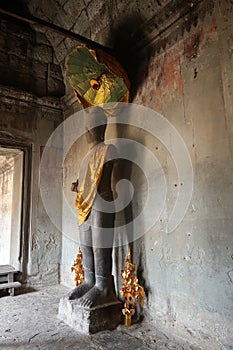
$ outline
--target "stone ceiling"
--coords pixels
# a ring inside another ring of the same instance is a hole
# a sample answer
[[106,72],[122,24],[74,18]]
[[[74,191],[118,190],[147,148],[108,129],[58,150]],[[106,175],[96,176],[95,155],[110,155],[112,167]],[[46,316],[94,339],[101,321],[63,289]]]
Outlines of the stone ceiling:
[[[157,14],[171,1],[167,0],[145,0],[143,1],[137,0],[77,0],[26,0],[28,8],[33,15],[46,20],[67,29],[79,34],[100,42],[104,45],[112,47],[114,34],[118,31],[120,26],[126,26],[126,23],[132,24],[125,35],[129,34],[133,35],[141,24],[152,18],[156,14]],[[50,35],[51,40],[57,45],[62,38],[60,38]]]
[[[176,40],[178,35],[190,29],[191,25],[196,25],[199,17],[211,11],[212,4],[212,0],[142,0],[56,0],[23,0],[30,12],[34,16],[95,41],[107,47],[113,48],[120,56],[131,48],[140,50],[151,42],[155,43],[158,38],[160,42],[156,44],[156,49],[159,50],[169,41]],[[69,50],[79,43],[49,30],[45,33],[54,48],[58,62],[62,61]],[[174,32],[178,33],[171,38],[167,37]]]
[[[213,0],[124,0],[17,0],[17,2],[10,2],[13,12],[16,5],[21,4],[23,8],[16,10],[27,15],[32,15],[47,22],[54,24],[69,31],[83,36],[111,49],[115,55],[125,68],[131,81],[136,77],[135,71],[140,72],[141,65],[148,65],[149,60],[153,55],[176,41],[187,31],[193,26],[198,25],[198,20],[211,13],[213,8]],[[36,31],[42,31],[46,36],[53,47],[56,61],[64,68],[64,62],[68,52],[80,43],[77,41],[40,26],[33,26]]]

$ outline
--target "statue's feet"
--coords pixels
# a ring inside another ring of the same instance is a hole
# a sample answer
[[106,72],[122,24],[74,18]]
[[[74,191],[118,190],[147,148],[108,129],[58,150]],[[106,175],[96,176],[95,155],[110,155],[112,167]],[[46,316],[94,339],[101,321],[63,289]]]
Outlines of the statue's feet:
[[96,286],[93,287],[93,288],[88,291],[90,292],[88,292],[79,299],[79,305],[83,307],[92,308],[100,305],[109,303],[114,302],[118,300],[115,295],[114,295],[111,293],[108,294],[98,287]]
[[86,293],[93,288],[94,284],[95,283],[89,283],[85,281],[82,284],[75,288],[70,292],[69,292],[67,296],[69,300],[72,300],[80,298]]
[[94,286],[85,294],[79,299],[78,304],[83,307],[92,308],[101,305],[118,301],[117,297],[116,297],[114,285],[112,281],[112,275],[111,277],[107,283],[103,283],[103,285],[99,284],[97,284]]

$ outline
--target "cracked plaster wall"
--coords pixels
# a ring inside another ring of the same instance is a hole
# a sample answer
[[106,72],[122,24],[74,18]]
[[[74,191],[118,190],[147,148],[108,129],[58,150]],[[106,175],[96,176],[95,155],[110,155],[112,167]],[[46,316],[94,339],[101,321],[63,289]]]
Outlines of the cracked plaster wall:
[[233,168],[232,147],[233,128],[232,109],[232,28],[233,9],[231,1],[215,1],[214,13],[208,16],[180,40],[152,59],[143,84],[134,101],[143,104],[158,111],[170,121],[181,134],[188,148],[192,161],[194,173],[194,182],[193,193],[189,208],[182,222],[172,234],[165,234],[165,223],[173,205],[180,185],[174,172],[171,160],[165,154],[163,165],[168,175],[168,195],[167,210],[161,220],[159,229],[153,230],[145,236],[143,259],[146,283],[149,291],[148,306],[155,318],[166,318],[166,323],[173,326],[181,322],[186,329],[192,324],[193,334],[211,333],[215,335],[221,345],[233,344],[230,338],[233,310],[232,290],[233,292],[232,277],[233,259],[232,255],[233,239],[233,214],[232,205],[233,191],[232,172]]

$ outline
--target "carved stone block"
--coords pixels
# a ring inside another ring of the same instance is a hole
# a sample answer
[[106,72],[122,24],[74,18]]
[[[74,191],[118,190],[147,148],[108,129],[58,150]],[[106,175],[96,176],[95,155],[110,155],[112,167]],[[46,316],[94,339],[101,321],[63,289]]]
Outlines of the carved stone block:
[[119,324],[123,322],[122,308],[123,304],[119,301],[112,303],[105,304],[92,308],[87,308],[79,306],[77,300],[69,300],[66,296],[60,300],[58,318],[65,322],[71,327],[75,329],[80,332],[88,334],[106,330],[112,330],[116,328]]

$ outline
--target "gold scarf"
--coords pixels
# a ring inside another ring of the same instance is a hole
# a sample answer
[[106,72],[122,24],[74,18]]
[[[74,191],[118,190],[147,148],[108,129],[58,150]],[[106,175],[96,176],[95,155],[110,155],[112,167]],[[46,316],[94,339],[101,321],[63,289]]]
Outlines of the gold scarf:
[[75,207],[77,208],[78,212],[78,221],[80,225],[86,220],[90,212],[95,198],[102,174],[106,153],[107,153],[108,145],[101,145],[96,147],[88,162],[81,185],[79,187],[75,203]]

